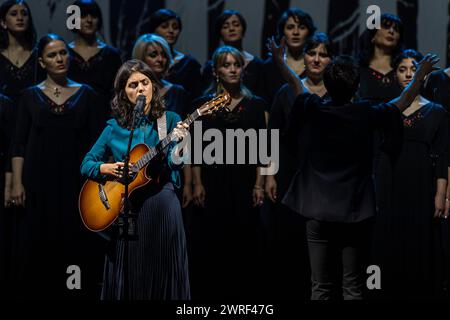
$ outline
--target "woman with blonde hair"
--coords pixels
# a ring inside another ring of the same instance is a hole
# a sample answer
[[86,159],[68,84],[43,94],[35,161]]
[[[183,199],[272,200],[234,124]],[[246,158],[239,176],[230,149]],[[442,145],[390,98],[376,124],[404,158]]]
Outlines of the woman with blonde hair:
[[[193,166],[194,203],[198,208],[193,224],[195,229],[193,243],[193,264],[192,268],[194,283],[193,294],[199,297],[253,297],[260,292],[257,288],[258,270],[262,269],[257,265],[258,239],[259,208],[262,204],[264,196],[263,188],[264,180],[260,174],[258,164],[239,164],[237,150],[233,150],[233,165],[228,162],[232,150],[225,149],[221,152],[224,159],[228,159],[226,164],[219,162]],[[212,129],[219,130],[224,138],[223,145],[229,145],[233,141],[228,141],[227,130],[256,130],[265,128],[264,112],[266,105],[262,99],[253,95],[242,83],[244,68],[244,57],[238,49],[227,45],[216,49],[212,60],[214,81],[204,97],[200,98],[199,103],[226,91],[230,94],[231,101],[226,110],[209,116],[201,117],[203,130]],[[253,150],[246,143],[245,154]]]

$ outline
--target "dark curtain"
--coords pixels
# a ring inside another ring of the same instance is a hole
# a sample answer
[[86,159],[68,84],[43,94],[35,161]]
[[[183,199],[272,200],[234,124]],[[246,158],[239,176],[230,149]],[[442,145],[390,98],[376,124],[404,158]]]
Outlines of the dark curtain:
[[216,18],[224,11],[225,1],[223,0],[208,0],[208,59],[210,59],[215,50],[219,45],[220,41],[219,37],[215,33],[215,29],[214,27]]
[[328,33],[333,41],[333,49],[336,54],[342,54],[355,55],[358,47],[359,31],[359,20],[360,16],[359,11],[359,0],[350,0],[346,1],[344,6],[341,1],[335,1],[331,0],[329,3],[328,26]]
[[290,4],[290,0],[266,0],[265,3],[264,17],[264,21],[261,39],[262,56],[265,60],[267,57],[267,50],[266,43],[268,38],[276,34],[277,24],[278,19],[279,19],[284,11],[288,9]]
[[126,60],[130,58],[134,43],[140,34],[148,33],[149,18],[151,13],[161,8],[165,7],[165,0],[136,0],[132,1],[126,0],[115,0],[111,2],[110,9],[111,39],[113,45],[122,51],[122,59]]
[[404,32],[404,40],[405,48],[417,49],[417,29],[418,7],[418,0],[403,0],[397,2],[397,11],[398,15],[402,21],[404,26],[404,30],[407,30],[407,32]]

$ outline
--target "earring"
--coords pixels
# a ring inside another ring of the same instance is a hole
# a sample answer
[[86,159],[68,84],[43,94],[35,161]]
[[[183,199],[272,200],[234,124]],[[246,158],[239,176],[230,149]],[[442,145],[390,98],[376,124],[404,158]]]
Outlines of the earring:
[[218,84],[220,80],[218,75],[217,77],[216,75],[216,83]]

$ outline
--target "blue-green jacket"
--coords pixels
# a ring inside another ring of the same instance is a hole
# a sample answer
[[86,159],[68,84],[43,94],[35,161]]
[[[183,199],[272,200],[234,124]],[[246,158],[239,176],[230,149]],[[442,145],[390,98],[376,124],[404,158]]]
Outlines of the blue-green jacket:
[[[115,162],[122,162],[126,152],[130,131],[120,126],[115,119],[107,120],[107,125],[98,139],[91,149],[86,155],[81,164],[81,174],[92,179],[101,179],[100,169],[100,165],[106,162],[107,155],[112,154]],[[132,148],[138,144],[143,143],[150,147],[156,146],[160,142],[158,134],[156,121],[150,122],[147,117],[143,117],[139,125],[134,131],[132,143]],[[168,165],[171,170],[171,181],[178,189],[180,186],[180,179],[179,170],[183,164],[178,165],[173,162],[172,155],[172,150],[177,143],[173,142],[168,146],[167,160]],[[176,127],[177,122],[181,120],[179,116],[174,112],[166,111],[167,135]]]

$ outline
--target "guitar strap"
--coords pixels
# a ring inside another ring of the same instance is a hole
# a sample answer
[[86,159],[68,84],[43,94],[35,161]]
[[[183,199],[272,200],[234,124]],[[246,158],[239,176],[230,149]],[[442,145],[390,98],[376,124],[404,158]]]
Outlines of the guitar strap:
[[167,124],[166,117],[166,113],[165,111],[161,117],[157,119],[157,125],[159,140],[162,141],[167,135]]
[[[159,140],[160,141],[162,141],[167,135],[167,128],[166,113],[165,111],[161,117],[157,119],[157,129]],[[167,155],[167,148],[164,150],[163,151],[162,149],[162,154]],[[158,149],[158,152],[160,152],[161,150]]]

